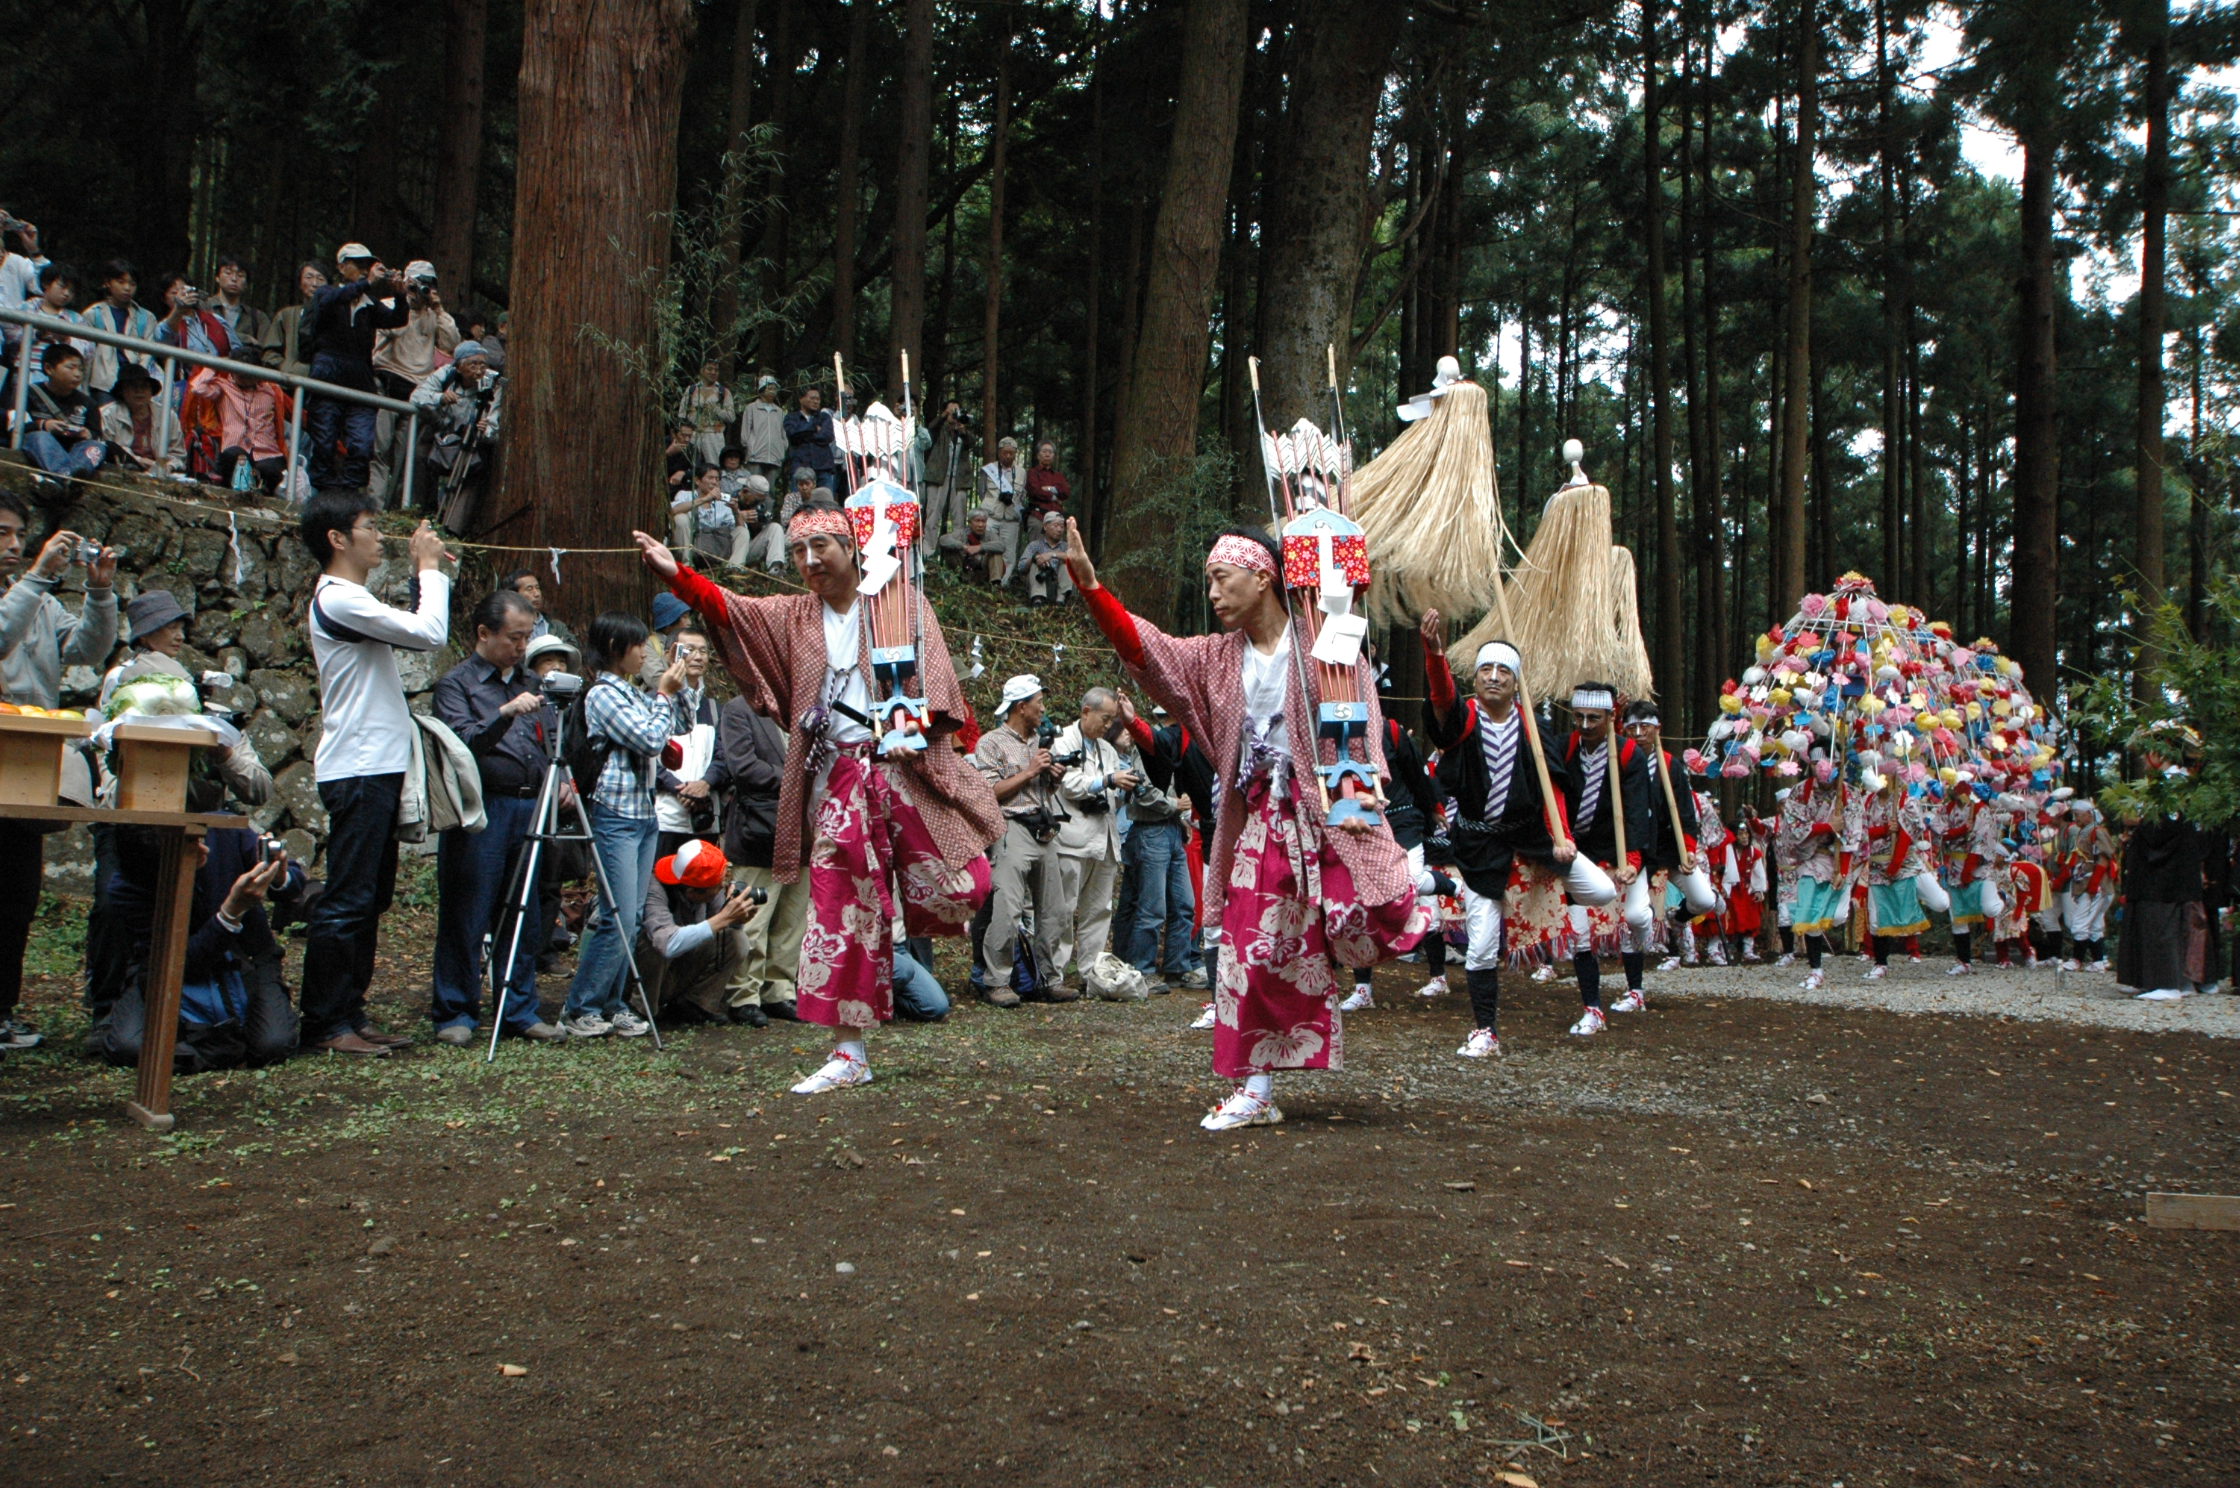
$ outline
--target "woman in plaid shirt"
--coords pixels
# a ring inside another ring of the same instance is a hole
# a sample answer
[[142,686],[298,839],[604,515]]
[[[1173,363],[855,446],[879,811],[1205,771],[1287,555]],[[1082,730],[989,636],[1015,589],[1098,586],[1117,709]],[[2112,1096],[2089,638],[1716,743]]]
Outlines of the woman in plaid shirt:
[[685,685],[681,663],[675,662],[656,679],[657,697],[648,697],[630,683],[643,667],[649,628],[631,615],[613,612],[600,615],[588,629],[586,652],[599,670],[583,701],[584,727],[604,761],[587,809],[594,846],[616,906],[597,905],[566,1000],[563,1023],[572,1037],[643,1036],[651,1024],[624,1004],[626,967],[657,853],[656,782],[662,753],[670,741],[674,712],[670,699]]

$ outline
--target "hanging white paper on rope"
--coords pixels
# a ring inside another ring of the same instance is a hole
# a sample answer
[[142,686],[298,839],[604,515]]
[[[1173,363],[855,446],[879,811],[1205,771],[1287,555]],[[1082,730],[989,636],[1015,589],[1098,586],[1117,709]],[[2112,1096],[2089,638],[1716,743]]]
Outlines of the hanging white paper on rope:
[[233,556],[234,584],[237,589],[241,586],[245,577],[245,565],[239,542],[236,514],[230,509],[227,513],[229,534],[228,546]]
[[568,550],[558,547],[548,547],[549,561],[556,589],[561,585],[561,560]]

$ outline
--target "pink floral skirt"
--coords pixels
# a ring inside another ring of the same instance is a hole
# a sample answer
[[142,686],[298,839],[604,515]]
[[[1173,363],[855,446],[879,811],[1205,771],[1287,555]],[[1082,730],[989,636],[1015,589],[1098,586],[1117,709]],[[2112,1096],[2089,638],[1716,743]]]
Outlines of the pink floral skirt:
[[807,867],[810,901],[801,943],[796,1009],[803,1020],[827,1026],[866,1028],[893,1018],[893,927],[898,886],[906,933],[921,936],[961,935],[990,890],[990,871],[983,856],[957,871],[947,869],[924,819],[883,765],[845,754],[834,760],[825,791],[813,807],[814,838]]
[[1247,785],[1248,816],[1234,848],[1223,910],[1223,945],[1215,988],[1214,1066],[1218,1075],[1234,1079],[1272,1070],[1339,1068],[1343,1062],[1342,1022],[1335,1005],[1349,988],[1333,971],[1332,957],[1350,967],[1366,967],[1403,954],[1416,944],[1429,924],[1429,915],[1410,892],[1387,904],[1365,905],[1356,893],[1354,876],[1324,833],[1306,853],[1293,803],[1260,780]]

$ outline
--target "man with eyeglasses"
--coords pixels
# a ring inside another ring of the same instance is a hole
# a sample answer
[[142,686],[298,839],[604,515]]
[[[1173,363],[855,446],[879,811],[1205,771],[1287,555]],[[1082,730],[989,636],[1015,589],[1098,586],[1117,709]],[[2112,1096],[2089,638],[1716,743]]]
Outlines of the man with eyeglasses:
[[718,826],[717,808],[730,778],[717,744],[719,712],[705,685],[712,648],[708,637],[689,622],[675,629],[671,642],[674,658],[683,667],[685,686],[670,699],[676,716],[671,732],[683,755],[675,769],[663,768],[657,777],[656,804],[658,854],[666,858],[693,837],[713,838]]

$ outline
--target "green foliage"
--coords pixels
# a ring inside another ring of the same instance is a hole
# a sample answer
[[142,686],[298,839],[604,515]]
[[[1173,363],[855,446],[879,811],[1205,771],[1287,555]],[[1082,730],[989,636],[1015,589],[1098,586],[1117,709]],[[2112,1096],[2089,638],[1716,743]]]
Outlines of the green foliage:
[[2175,812],[2201,824],[2224,825],[2240,819],[2240,670],[2240,579],[2228,577],[2207,596],[2213,623],[2206,628],[2210,639],[2196,640],[2176,605],[2166,605],[2151,616],[2147,630],[2149,645],[2161,655],[2143,699],[2133,699],[2121,673],[2102,675],[2072,709],[2072,719],[2092,742],[2121,749],[2159,724],[2191,726],[2202,738],[2200,766],[2184,778],[2142,776],[2104,788],[2103,799],[2117,813]]
[[[1157,459],[1145,469],[1138,494],[1130,505],[1130,520],[1153,524],[1161,537],[1113,561],[1107,576],[1153,593],[1171,581],[1175,588],[1171,627],[1180,633],[1200,633],[1210,628],[1211,617],[1202,580],[1203,562],[1216,534],[1240,521],[1229,503],[1240,474],[1235,454],[1216,440],[1206,440],[1194,459]],[[1138,587],[1130,583],[1140,575],[1147,581]]]

